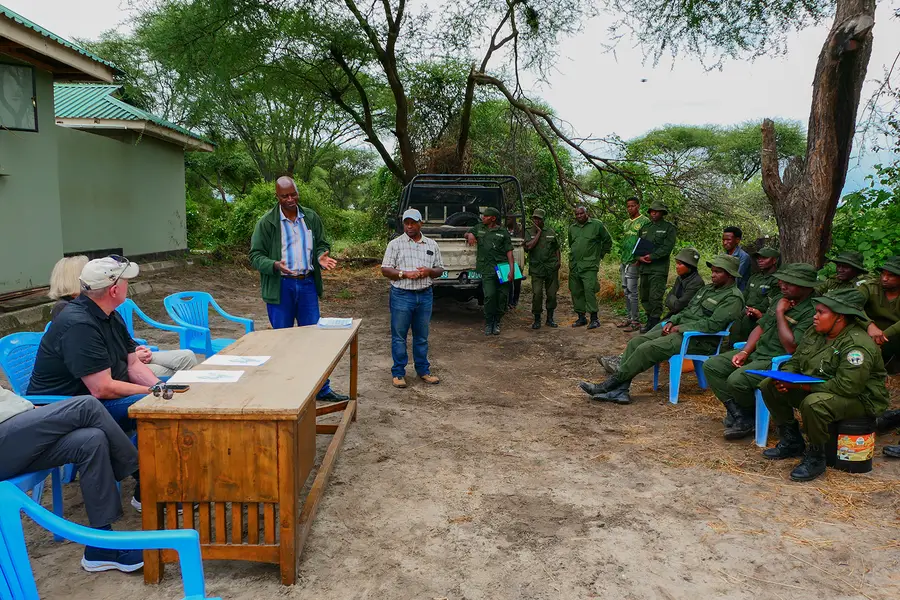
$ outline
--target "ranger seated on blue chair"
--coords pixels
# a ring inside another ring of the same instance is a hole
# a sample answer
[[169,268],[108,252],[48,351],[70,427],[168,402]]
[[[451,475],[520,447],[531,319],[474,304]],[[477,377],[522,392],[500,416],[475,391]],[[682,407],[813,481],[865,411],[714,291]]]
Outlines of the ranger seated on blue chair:
[[[80,482],[85,508],[91,528],[108,530],[123,514],[117,482],[135,474],[138,469],[137,451],[128,437],[98,400],[89,396],[82,396],[38,407],[0,387],[0,481],[26,473],[60,467],[75,462],[80,474]],[[143,556],[141,550],[114,550],[86,547],[82,560],[83,569],[92,572],[111,570],[131,572],[143,567]]]
[[[50,278],[50,289],[47,296],[57,301],[51,309],[51,322],[56,320],[63,310],[82,293],[80,275],[84,267],[89,261],[88,257],[80,255],[60,259],[53,268]],[[183,350],[153,351],[146,346],[137,345],[136,352],[138,359],[147,366],[158,377],[171,377],[177,371],[188,370],[200,363],[193,350]]]
[[[593,400],[614,402],[620,404],[628,404],[632,401],[629,392],[631,383],[634,377],[679,353],[683,342],[682,332],[693,331],[712,334],[723,331],[740,315],[744,308],[744,298],[734,283],[739,275],[739,258],[721,254],[706,264],[712,269],[712,282],[699,290],[685,309],[672,317],[669,321],[657,325],[648,332],[630,340],[615,372],[604,382],[600,384],[581,382],[580,386]],[[701,337],[692,342],[690,351],[695,354],[708,354],[714,351],[720,339],[706,339]]]

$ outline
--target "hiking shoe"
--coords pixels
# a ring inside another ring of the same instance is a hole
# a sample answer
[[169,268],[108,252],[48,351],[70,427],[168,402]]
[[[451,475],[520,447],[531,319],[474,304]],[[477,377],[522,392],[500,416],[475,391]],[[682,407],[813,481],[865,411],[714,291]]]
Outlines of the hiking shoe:
[[404,377],[392,377],[392,385],[396,388],[407,388],[407,383]]
[[540,329],[542,325],[541,322],[541,315],[540,313],[536,313],[535,315],[534,313],[534,321],[531,326],[531,328],[535,330]]
[[895,458],[900,458],[900,445],[888,445],[883,448],[883,452],[886,457]]
[[572,327],[581,327],[587,325],[588,323],[587,319],[585,317],[584,313],[576,313],[578,314],[578,318],[572,325]]
[[793,481],[798,481],[802,482],[814,480],[826,472],[826,467],[825,452],[822,446],[810,444],[804,457],[800,464],[791,472],[790,477]]
[[115,550],[98,548],[87,546],[80,564],[87,572],[98,572],[116,570],[128,573],[136,571],[143,567],[143,552],[139,550]]
[[627,333],[640,332],[642,329],[642,324],[638,321],[632,321],[628,327],[623,328],[623,331]]
[[620,382],[612,376],[600,384],[595,384],[583,381],[579,383],[579,387],[586,393],[591,396],[593,396],[607,391],[616,386]]
[[484,335],[487,336],[491,336],[493,332],[493,324],[491,321],[487,321],[484,327]]
[[434,385],[440,383],[440,378],[430,373],[426,374],[420,376],[420,379],[426,383]]
[[631,327],[632,323],[633,322],[627,319],[620,322],[615,325],[616,328],[623,329],[627,327]]
[[764,458],[772,460],[781,460],[803,455],[806,448],[806,444],[800,431],[798,422],[794,422],[777,426],[777,431],[779,435],[779,441],[775,447],[764,450],[762,454]]
[[592,319],[587,327],[588,330],[591,330],[596,329],[600,327],[600,323],[598,319]]
[[602,356],[598,358],[600,363],[609,375],[615,374],[618,370],[619,366],[621,362],[621,356],[615,355],[608,356]]
[[552,328],[558,328],[558,324],[554,321],[553,315],[553,311],[548,311],[546,321],[546,325]]
[[497,336],[499,336],[501,332],[500,323],[499,319],[494,321],[492,328],[492,335]]

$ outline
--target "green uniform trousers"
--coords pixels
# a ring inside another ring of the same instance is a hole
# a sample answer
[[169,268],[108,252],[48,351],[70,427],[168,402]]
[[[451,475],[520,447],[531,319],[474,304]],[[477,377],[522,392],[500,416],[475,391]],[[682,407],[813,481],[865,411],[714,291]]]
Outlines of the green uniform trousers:
[[657,364],[667,360],[679,352],[683,341],[683,336],[679,333],[663,336],[661,326],[656,326],[648,333],[633,338],[628,342],[617,372],[616,376],[620,381],[629,380]]
[[546,293],[546,311],[553,311],[557,306],[557,295],[559,288],[559,275],[558,271],[554,271],[551,276],[531,276],[532,290],[532,310],[533,314],[541,314],[544,303],[544,298]]
[[755,406],[755,392],[763,377],[745,372],[749,370],[767,370],[771,368],[771,360],[758,360],[745,362],[742,368],[735,368],[731,362],[732,358],[739,352],[735,350],[714,356],[703,363],[703,370],[710,388],[719,400],[724,403],[729,400],[733,400],[741,407],[748,410],[753,410]]
[[505,314],[507,309],[509,293],[509,283],[505,282],[501,284],[497,276],[483,276],[482,283],[484,299],[483,309],[486,320],[499,319]]
[[790,390],[783,395],[776,390],[772,379],[764,379],[760,386],[765,403],[775,424],[780,425],[794,421],[793,409],[797,408],[801,415],[804,429],[811,444],[823,446],[829,441],[829,424],[845,419],[865,417],[866,413],[864,406],[857,398],[851,398],[828,393],[811,393],[800,390]]
[[582,270],[584,271],[574,270],[570,271],[569,276],[569,288],[572,298],[574,309],[576,313],[594,313],[598,311],[598,305],[596,295],[598,291],[598,269]]
[[663,302],[666,290],[668,272],[659,271],[661,272],[644,272],[640,273],[639,286],[639,298],[641,303],[648,318],[658,320],[662,317],[663,307]]

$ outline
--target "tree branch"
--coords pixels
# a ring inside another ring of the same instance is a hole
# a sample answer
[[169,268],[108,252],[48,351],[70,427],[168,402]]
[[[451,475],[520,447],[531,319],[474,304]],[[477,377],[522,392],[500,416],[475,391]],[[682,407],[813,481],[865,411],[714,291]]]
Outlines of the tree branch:
[[774,127],[774,122],[770,119],[765,119],[761,127],[762,135],[761,163],[762,167],[762,186],[774,208],[785,196],[788,190],[780,176],[777,145]]

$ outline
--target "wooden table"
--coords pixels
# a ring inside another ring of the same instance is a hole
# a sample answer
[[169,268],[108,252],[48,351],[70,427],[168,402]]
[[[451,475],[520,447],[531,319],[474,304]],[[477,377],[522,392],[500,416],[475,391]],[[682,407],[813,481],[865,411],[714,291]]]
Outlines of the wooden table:
[[[130,407],[129,415],[137,420],[144,530],[187,528],[199,530],[203,559],[247,560],[280,564],[282,584],[290,585],[296,582],[298,562],[321,496],[337,457],[349,422],[356,419],[358,368],[358,331],[362,321],[355,320],[352,329],[326,330],[310,327],[250,332],[226,349],[223,354],[272,356],[262,367],[239,367],[245,372],[236,384],[194,383],[189,391],[168,400],[148,396]],[[350,351],[350,400],[316,408],[315,395],[349,347]],[[146,583],[159,583],[165,563],[178,560],[174,551],[144,551],[144,577]],[[334,435],[299,514],[300,493],[315,461],[317,433]],[[316,425],[316,416],[343,411],[340,425]],[[184,503],[183,515],[178,514],[176,503]],[[196,369],[231,369],[201,365]]]

